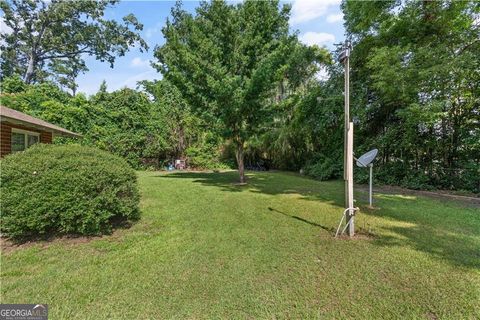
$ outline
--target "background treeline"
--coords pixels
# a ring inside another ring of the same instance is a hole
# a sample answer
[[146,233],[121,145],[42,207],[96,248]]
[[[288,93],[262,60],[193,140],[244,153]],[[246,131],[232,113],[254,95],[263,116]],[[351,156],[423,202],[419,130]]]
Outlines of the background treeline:
[[55,83],[45,82],[34,84],[25,84],[19,76],[2,79],[2,104],[9,107],[48,121],[83,135],[79,141],[66,138],[57,138],[56,143],[68,143],[75,142],[100,148],[125,158],[136,169],[156,169],[163,168],[170,162],[179,157],[188,157],[190,164],[197,168],[214,168],[234,165],[222,156],[223,146],[219,138],[196,116],[192,113],[177,89],[165,81],[151,82],[143,81],[143,91],[126,88],[112,92],[107,92],[107,86],[103,82],[96,94],[86,97],[82,92],[73,96],[63,91]]
[[[344,1],[342,5],[346,29],[353,46],[351,61],[351,115],[355,122],[355,153],[359,155],[372,148],[379,148],[375,177],[378,182],[422,189],[459,189],[480,193],[480,3],[473,1],[451,2],[429,1],[388,1],[374,2]],[[28,83],[12,71],[2,73],[2,104],[36,116],[82,134],[81,143],[96,146],[121,156],[136,168],[160,168],[176,157],[186,156],[194,168],[236,167],[235,140],[222,133],[222,129],[201,115],[188,97],[192,84],[175,86],[168,76],[157,82],[141,81],[137,90],[124,89],[108,93],[104,84],[97,93],[89,97],[80,94],[72,95],[61,90],[53,78]],[[246,164],[267,161],[271,168],[296,171],[302,169],[307,174],[320,179],[333,179],[342,177],[343,155],[343,67],[335,62],[341,48],[329,53],[319,48],[308,48],[289,38],[290,58],[283,66],[285,78],[274,78],[275,86],[261,93],[270,104],[268,114],[243,143]],[[184,32],[199,22],[185,15],[178,6],[172,11],[175,19],[170,27],[163,30],[168,45],[156,49],[158,62],[169,62],[169,49],[173,58],[177,47],[168,39],[177,29]],[[227,6],[205,6],[199,9],[213,16],[215,11],[228,10]],[[366,170],[356,169],[357,181],[366,182]],[[281,21],[289,12],[280,10],[271,16]],[[317,72],[322,68],[328,72],[328,77],[320,79]],[[262,105],[258,115],[267,109]],[[310,66],[301,70],[297,65]]]

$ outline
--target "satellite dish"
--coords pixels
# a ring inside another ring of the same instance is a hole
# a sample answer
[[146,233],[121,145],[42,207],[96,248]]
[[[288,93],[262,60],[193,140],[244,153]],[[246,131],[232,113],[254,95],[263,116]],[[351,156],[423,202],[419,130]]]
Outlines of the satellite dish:
[[359,158],[358,158],[356,163],[358,167],[366,167],[374,160],[378,153],[378,149],[373,149],[364,154]]

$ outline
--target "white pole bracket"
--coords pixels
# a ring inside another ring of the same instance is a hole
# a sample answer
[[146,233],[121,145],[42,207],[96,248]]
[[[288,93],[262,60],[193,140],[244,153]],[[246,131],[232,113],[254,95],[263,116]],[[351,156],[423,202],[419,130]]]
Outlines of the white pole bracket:
[[[346,217],[347,213],[347,211],[350,216],[354,216],[357,211],[360,211],[359,207],[351,207],[344,210],[340,222],[336,231],[335,238],[338,236],[340,228],[344,218]],[[351,218],[348,223],[345,226],[340,234],[341,235],[343,234],[349,225],[352,220]]]

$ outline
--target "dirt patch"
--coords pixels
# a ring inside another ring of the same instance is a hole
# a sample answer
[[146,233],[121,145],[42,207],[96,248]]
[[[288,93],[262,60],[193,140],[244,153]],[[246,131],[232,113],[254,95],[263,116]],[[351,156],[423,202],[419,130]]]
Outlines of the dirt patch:
[[[438,200],[449,201],[453,201],[465,206],[470,207],[476,208],[480,208],[480,195],[473,194],[469,195],[459,195],[452,192],[447,191],[443,190],[439,191],[435,191],[413,190],[395,186],[382,185],[380,186],[374,186],[373,190],[375,195],[375,193],[392,194],[408,195],[419,196],[423,196],[431,198]],[[363,192],[368,193],[368,185],[356,185],[355,188]]]
[[113,232],[109,234],[105,234],[96,236],[68,235],[54,235],[48,236],[27,238],[20,241],[13,241],[7,238],[0,236],[0,249],[2,254],[12,252],[17,250],[35,246],[41,249],[45,249],[54,244],[60,243],[64,245],[75,245],[87,243],[104,238],[116,241],[121,237],[124,232],[132,227],[137,222],[127,221],[122,218],[118,219],[115,219],[111,221],[113,228]]
[[375,234],[372,233],[367,230],[360,228],[360,229],[356,231],[354,236],[353,237],[349,237],[345,232],[343,235],[339,235],[335,238],[337,239],[342,240],[354,240],[352,241],[359,240],[372,240],[376,238]]
[[123,229],[117,229],[112,234],[99,236],[53,236],[48,238],[32,240],[26,241],[21,243],[12,241],[6,238],[0,237],[0,244],[1,254],[7,254],[15,251],[32,247],[36,247],[40,249],[45,249],[51,246],[56,244],[69,245],[76,245],[89,243],[96,240],[107,238],[111,239],[116,240],[121,236]]
[[354,241],[363,240],[371,240],[375,238],[367,235],[361,234],[356,233],[353,237],[349,237],[349,236],[345,234],[344,235],[340,235],[335,239],[342,240]]
[[70,245],[80,244],[85,243],[91,242],[92,240],[101,239],[101,236],[89,237],[70,237],[65,236],[63,237],[55,237],[39,240],[33,240],[20,243],[12,241],[8,239],[4,238],[0,238],[0,246],[2,254],[9,253],[14,251],[31,247],[37,247],[43,249],[47,248],[52,245],[58,243]]

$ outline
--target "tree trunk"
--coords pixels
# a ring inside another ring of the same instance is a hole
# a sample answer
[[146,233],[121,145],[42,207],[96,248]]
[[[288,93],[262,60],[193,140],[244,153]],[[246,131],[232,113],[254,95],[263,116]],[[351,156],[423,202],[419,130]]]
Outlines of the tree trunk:
[[461,126],[457,120],[458,119],[454,116],[452,123],[452,129],[451,148],[451,152],[450,152],[448,164],[449,164],[449,168],[455,168],[456,166],[457,155],[460,143],[460,133],[459,131]]
[[236,156],[237,160],[238,168],[240,179],[240,183],[244,183],[246,182],[245,178],[244,167],[244,149],[243,142],[238,141],[237,144]]
[[178,129],[178,144],[180,156],[181,157],[183,158],[185,155],[186,146],[185,141],[185,134],[184,129],[182,125],[180,120],[178,119],[179,128]]
[[25,74],[25,79],[24,79],[27,84],[29,84],[32,82],[35,71],[36,65],[36,60],[34,56],[33,55],[29,57],[28,66],[26,73]]

